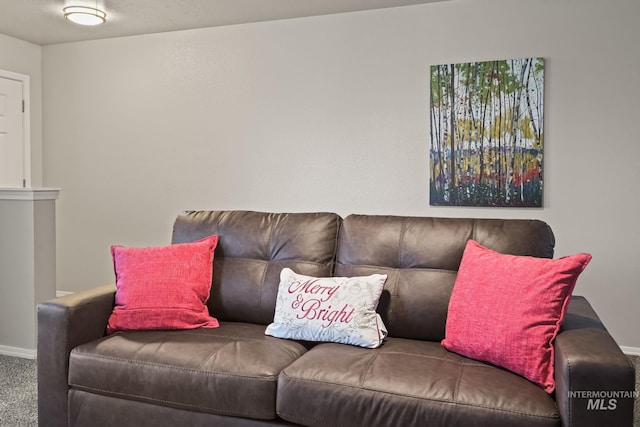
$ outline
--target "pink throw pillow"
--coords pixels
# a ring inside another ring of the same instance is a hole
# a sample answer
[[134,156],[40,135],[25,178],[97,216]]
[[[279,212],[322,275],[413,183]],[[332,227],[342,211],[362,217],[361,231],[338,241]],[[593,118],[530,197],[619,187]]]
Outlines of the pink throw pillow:
[[115,245],[111,247],[116,278],[116,287],[115,306],[108,321],[107,333],[112,334],[118,331],[131,330],[214,328],[219,326],[218,321],[209,314],[206,303],[209,297],[212,280],[214,251],[219,237],[214,235],[195,242],[158,247],[140,248],[127,248]]
[[554,372],[554,351],[553,342],[564,318],[569,300],[579,275],[584,270],[591,259],[590,254],[578,254],[555,259],[549,259],[501,254],[470,240],[465,249],[450,300],[443,346],[453,352],[502,367],[520,375],[541,386],[549,394],[555,389]]

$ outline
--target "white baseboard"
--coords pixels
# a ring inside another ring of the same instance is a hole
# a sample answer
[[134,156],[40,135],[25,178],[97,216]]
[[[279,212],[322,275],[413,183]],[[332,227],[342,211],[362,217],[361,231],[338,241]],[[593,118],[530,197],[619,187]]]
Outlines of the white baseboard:
[[638,356],[640,356],[640,348],[634,347],[621,346],[622,351],[627,355]]
[[56,297],[60,297],[68,295],[75,293],[73,292],[63,291],[57,290],[56,293]]
[[4,346],[0,345],[0,354],[4,355],[29,359],[36,359],[37,354],[37,350],[33,349],[27,349],[8,346]]
[[[27,349],[9,346],[0,345],[0,355],[4,355],[8,356],[24,358],[29,359],[37,359],[37,350],[33,349]],[[57,290],[56,293],[56,297],[66,296],[75,293],[73,292],[61,291]]]

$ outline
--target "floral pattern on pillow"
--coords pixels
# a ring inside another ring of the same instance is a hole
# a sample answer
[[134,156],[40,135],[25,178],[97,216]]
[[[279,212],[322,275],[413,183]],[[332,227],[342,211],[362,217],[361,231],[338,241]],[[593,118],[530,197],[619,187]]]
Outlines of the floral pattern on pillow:
[[320,278],[299,274],[288,268],[284,268],[281,273],[274,320],[266,329],[265,334],[276,337],[309,341],[334,342],[370,348],[376,348],[381,345],[388,332],[376,310],[387,276],[380,274],[357,277],[330,277]]

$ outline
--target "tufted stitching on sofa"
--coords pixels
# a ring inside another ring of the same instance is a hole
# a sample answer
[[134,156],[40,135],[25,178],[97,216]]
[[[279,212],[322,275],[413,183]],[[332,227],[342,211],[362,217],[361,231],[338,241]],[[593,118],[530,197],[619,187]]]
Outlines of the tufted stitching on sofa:
[[265,381],[271,381],[277,377],[277,375],[257,376],[253,375],[231,374],[233,373],[214,371],[202,370],[194,368],[190,368],[161,363],[133,360],[130,358],[122,358],[118,357],[93,354],[79,353],[75,353],[81,357],[98,359],[119,362],[123,362],[127,364],[156,367],[161,367],[169,370],[180,371],[191,373],[196,373],[206,375],[218,375],[236,378],[248,378]]
[[[299,382],[319,385],[324,384],[331,387],[354,390],[345,394],[356,393],[360,391],[372,393],[378,393],[382,396],[398,396],[422,402],[434,402],[446,405],[456,405],[460,407],[479,408],[502,413],[507,413],[527,418],[532,418],[544,420],[555,420],[560,419],[559,411],[547,414],[533,413],[512,408],[500,407],[498,401],[494,405],[472,402],[459,402],[459,393],[465,378],[479,372],[489,373],[497,368],[489,364],[447,352],[443,354],[427,354],[409,350],[385,350],[383,346],[382,352],[376,351],[361,369],[364,374],[359,376],[359,381],[348,381],[321,379],[315,379],[288,375],[286,370],[279,375],[292,383]],[[370,366],[382,355],[386,356],[393,355],[405,355],[414,358],[438,360],[459,368],[455,384],[451,384],[451,394],[449,398],[438,397],[407,392],[402,388],[394,390],[387,389],[384,385],[378,386],[373,383],[369,386],[364,385],[362,380],[370,371]],[[324,425],[325,420],[301,417],[293,410],[292,414],[282,411],[277,411],[280,416],[285,415],[288,421],[302,420],[309,421],[311,425]],[[374,402],[385,397],[373,397],[369,397]],[[335,420],[331,420],[331,426],[343,426],[335,422]]]
[[332,276],[334,277],[337,266],[337,261],[339,244],[342,226],[342,220],[336,220],[336,231],[334,241],[333,256],[330,262],[329,270]]
[[[273,375],[265,376],[246,375],[227,373],[229,372],[209,371],[193,368],[189,368],[159,363],[134,360],[127,358],[81,353],[75,353],[82,357],[126,363],[143,366],[158,367],[169,370],[207,376],[221,376],[231,378],[251,379],[255,381],[266,382],[272,383],[278,377]],[[233,415],[244,415],[256,418],[263,418],[268,416],[262,413],[233,411],[229,411],[222,408],[217,408],[190,404],[172,400],[164,400],[132,393],[126,393],[78,384],[69,383],[69,387],[79,390],[92,391],[107,395],[135,398],[142,401],[155,402],[174,405],[179,407],[192,408],[207,412],[218,413]],[[271,413],[267,415],[271,418]]]
[[[398,297],[399,282],[400,276],[399,274],[395,274],[393,283],[390,283],[389,289],[390,297],[390,306],[388,314],[388,320],[389,324],[393,324],[397,316],[396,313],[396,309]],[[397,271],[400,269],[395,269],[393,270]]]
[[216,350],[211,352],[201,363],[198,368],[198,370],[202,370],[205,372],[203,368],[207,363],[223,349],[224,349],[229,346],[235,345],[238,342],[234,341],[231,341]]
[[459,367],[459,373],[458,373],[456,382],[455,387],[453,391],[453,395],[452,399],[454,403],[455,402],[458,403],[458,399],[461,382],[464,374],[464,370],[466,365],[461,363],[458,363]]
[[407,225],[407,218],[405,218],[402,220],[398,246],[397,263],[398,268],[403,268],[403,263],[402,256],[403,252],[404,240],[406,232]]
[[[467,403],[462,403],[447,399],[443,399],[429,398],[402,393],[391,392],[378,390],[360,386],[351,385],[329,381],[322,381],[307,379],[293,378],[297,381],[308,383],[325,384],[340,387],[373,392],[389,395],[400,396],[406,398],[415,399],[421,401],[428,401],[437,402],[445,404],[464,406],[487,409],[495,411],[542,419],[554,419],[557,417],[551,417],[533,414],[501,408],[497,408],[493,406]],[[288,418],[293,418],[303,420],[307,418],[279,411],[278,414],[281,415],[286,414]],[[280,375],[284,377],[288,377],[287,373],[283,372]],[[340,424],[333,424],[333,420],[331,426],[340,426]],[[314,419],[309,419],[310,420],[318,421]],[[351,426],[344,426],[347,427],[353,427]]]
[[[147,341],[146,343],[142,343],[138,345],[138,347],[134,350],[132,355],[130,356],[132,359],[136,357],[143,349],[149,345],[149,344]],[[83,353],[76,353],[80,355]]]
[[160,406],[166,406],[171,407],[170,405],[176,406],[180,408],[189,408],[196,409],[203,412],[218,414],[223,414],[237,416],[249,416],[257,419],[264,418],[265,414],[254,412],[234,411],[230,411],[223,408],[218,408],[207,406],[196,405],[168,400],[162,399],[158,399],[146,396],[130,393],[125,393],[101,389],[101,388],[82,386],[74,386],[73,388],[80,391],[92,392],[96,392],[103,395],[124,398],[133,398],[136,400],[144,402],[151,402],[159,404],[164,404]]
[[364,386],[363,385],[376,358],[377,358],[377,354],[373,354],[370,358],[366,365],[365,369],[363,369],[363,371],[359,379],[358,384],[359,388],[364,388]]
[[[260,263],[264,264],[270,262],[267,260],[258,259],[254,258],[234,257],[224,257],[220,256],[215,258],[214,261],[220,261],[243,262],[251,262]],[[323,263],[305,260],[295,260],[296,263],[303,264],[318,266],[324,266],[327,264]]]
[[[260,313],[262,313],[263,303],[263,292],[265,284],[266,276],[270,263],[273,262],[273,257],[274,259],[272,244],[273,236],[276,225],[281,221],[276,221],[276,224],[273,224],[273,220],[270,226],[268,239],[267,244],[268,257],[267,262],[263,268],[262,276],[259,283],[258,298],[258,309]],[[265,320],[269,321],[268,319]]]
[[372,265],[364,264],[360,264],[356,265],[343,265],[347,267],[361,268],[365,268],[379,271],[382,275],[384,271],[401,271],[406,270],[417,271],[421,271],[438,272],[448,274],[457,274],[457,270],[452,270],[440,268],[422,267],[415,267],[410,269],[406,268],[399,268],[383,266]]
[[[262,276],[260,280],[259,285],[257,308],[260,314],[261,313],[263,312],[263,291],[267,273],[269,265],[269,262],[263,264]],[[271,321],[268,318],[267,321]]]
[[472,232],[471,239],[477,241],[477,234],[478,220],[476,219],[474,219],[472,225]]

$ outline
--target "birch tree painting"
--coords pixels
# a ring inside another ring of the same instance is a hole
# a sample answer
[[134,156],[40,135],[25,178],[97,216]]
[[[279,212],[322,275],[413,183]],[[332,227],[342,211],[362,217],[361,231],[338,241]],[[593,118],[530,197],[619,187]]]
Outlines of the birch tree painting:
[[431,146],[430,151],[430,205],[516,207],[541,207],[543,183],[543,139],[544,61],[541,57],[431,66],[430,127]]

